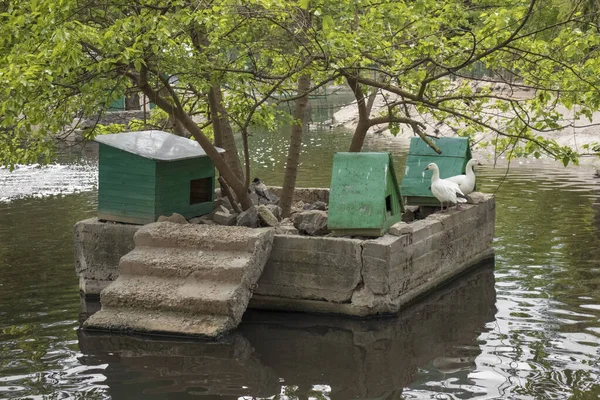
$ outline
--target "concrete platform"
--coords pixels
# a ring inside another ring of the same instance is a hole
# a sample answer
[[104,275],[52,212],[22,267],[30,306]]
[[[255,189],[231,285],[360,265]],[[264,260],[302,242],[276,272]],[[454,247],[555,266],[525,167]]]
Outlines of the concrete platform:
[[[481,261],[493,257],[492,243],[495,223],[495,200],[493,195],[477,194],[472,196],[474,204],[467,204],[462,211],[452,210],[446,213],[437,212],[422,220],[394,225],[388,234],[376,239],[325,237],[316,237],[276,234],[273,241],[273,247],[249,304],[249,308],[341,314],[360,316],[396,313],[407,304],[458,276]],[[104,260],[95,248],[116,250],[123,236],[122,227],[108,227],[93,219],[79,222],[76,226],[76,256],[82,291],[88,295],[96,295],[106,284],[104,280],[94,278],[115,277],[119,274],[118,264],[109,265],[115,254],[108,252]],[[327,199],[327,189],[300,189],[295,200]],[[103,240],[93,246],[89,240]],[[112,229],[115,233],[113,238],[107,232]],[[95,274],[95,264],[102,274]]]
[[253,288],[260,276],[272,248],[273,229],[257,229],[161,222],[147,225],[139,229],[134,236],[136,248],[120,259],[120,276],[101,292],[102,309],[83,324],[84,329],[96,329],[192,335],[216,337],[238,325],[247,307]]
[[[461,370],[472,371],[481,348],[474,345],[496,313],[493,266],[493,261],[482,265],[417,303],[402,310],[398,316],[362,319],[328,315],[248,311],[237,329],[220,341],[209,341],[160,338],[143,335],[120,335],[83,331],[78,332],[78,343],[83,356],[79,358],[84,365],[106,365],[102,372],[106,379],[103,383],[115,395],[123,393],[121,397],[127,398],[123,382],[129,375],[135,377],[136,387],[148,396],[155,395],[171,398],[183,397],[201,386],[203,396],[224,396],[228,398],[277,398],[285,388],[299,387],[294,398],[315,398],[314,394],[307,393],[319,382],[328,384],[333,389],[328,397],[332,399],[400,399],[404,388],[430,372],[452,374]],[[83,303],[88,311],[94,306]]]

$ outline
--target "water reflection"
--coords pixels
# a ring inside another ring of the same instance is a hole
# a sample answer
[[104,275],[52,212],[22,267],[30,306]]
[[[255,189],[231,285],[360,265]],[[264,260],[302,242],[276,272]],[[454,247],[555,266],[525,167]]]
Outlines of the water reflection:
[[[493,266],[489,263],[458,279],[434,295],[406,310],[397,318],[360,319],[292,313],[248,312],[239,328],[222,342],[204,342],[196,340],[171,340],[158,338],[79,332],[80,362],[84,365],[107,365],[102,373],[106,378],[104,383],[113,399],[153,398],[170,399],[184,399],[199,395],[220,399],[263,398],[284,394],[290,399],[318,398],[319,393],[331,399],[386,399],[399,398],[405,387],[412,384],[413,389],[444,377],[452,377],[467,384],[468,373],[476,367],[475,360],[481,352],[477,339],[496,313]],[[452,391],[458,395],[466,389]]]

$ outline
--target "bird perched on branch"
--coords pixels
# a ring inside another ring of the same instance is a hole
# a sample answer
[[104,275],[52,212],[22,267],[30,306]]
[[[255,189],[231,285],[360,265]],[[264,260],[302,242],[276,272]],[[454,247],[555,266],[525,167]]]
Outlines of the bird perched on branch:
[[475,159],[470,159],[467,164],[465,170],[465,174],[457,175],[445,179],[457,183],[463,194],[467,195],[473,191],[475,186],[476,178],[473,168],[476,165],[482,165],[479,161]]
[[459,209],[459,203],[466,203],[467,199],[457,184],[447,179],[441,179],[438,166],[434,163],[430,163],[424,170],[432,170],[433,174],[431,180],[431,192],[441,204],[441,211],[444,212],[444,204],[446,204],[446,212],[450,205],[457,205],[457,209]]

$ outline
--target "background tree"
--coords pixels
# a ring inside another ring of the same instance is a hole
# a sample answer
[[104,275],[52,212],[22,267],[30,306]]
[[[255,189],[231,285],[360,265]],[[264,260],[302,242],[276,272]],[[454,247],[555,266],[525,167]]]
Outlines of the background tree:
[[[184,1],[141,1],[128,3],[67,0],[58,4],[48,0],[11,3],[8,10],[0,15],[0,36],[3,50],[0,60],[0,80],[6,84],[0,91],[0,125],[2,129],[0,159],[7,165],[37,161],[40,155],[51,156],[55,144],[50,138],[55,137],[77,117],[98,114],[133,85],[198,141],[244,208],[252,206],[247,190],[250,170],[247,143],[248,129],[258,125],[272,130],[285,119],[270,100],[277,91],[298,80],[296,75],[315,62],[318,56],[312,51],[290,51],[289,42],[298,40],[298,34],[288,29],[294,22],[290,17],[298,6],[284,1],[252,1],[241,5],[237,0],[201,3]],[[232,123],[242,132],[246,165],[243,173],[233,138]],[[216,141],[227,150],[225,158],[220,157],[206,130],[212,128]]]
[[[56,141],[76,117],[97,115],[130,88],[143,93],[202,146],[244,209],[252,205],[246,189],[251,176],[247,137],[254,126],[274,130],[293,119],[277,107],[282,94],[296,90],[300,77],[310,74],[313,81],[308,93],[335,79],[336,83],[348,82],[359,105],[359,121],[350,150],[359,151],[370,126],[388,122],[393,133],[407,126],[424,139],[434,132],[434,124],[471,137],[486,133],[497,150],[513,149],[513,154],[523,155],[547,153],[566,162],[577,161],[578,153],[538,134],[561,128],[562,112],[568,109],[577,118],[589,116],[600,107],[600,39],[596,9],[584,8],[588,1],[564,3],[558,1],[506,0],[501,4],[487,0],[336,1],[230,0],[201,2],[181,0],[139,0],[132,2],[85,0],[3,2],[0,17],[0,162],[5,166],[51,158]],[[385,99],[385,108],[372,116],[364,94],[377,92]],[[299,29],[296,18],[300,8],[314,19],[310,29]],[[244,164],[239,161],[233,136],[235,130],[242,134]],[[212,137],[227,150],[225,160],[215,149]],[[517,96],[516,90],[530,90],[526,96]],[[500,83],[507,91],[496,90]]]
[[[588,2],[540,2],[536,0],[511,0],[503,2],[450,0],[442,3],[432,0],[366,2],[361,0],[353,2],[310,1],[311,7],[335,21],[335,29],[324,29],[321,43],[332,67],[345,77],[357,99],[359,120],[350,150],[360,151],[367,129],[376,124],[389,123],[393,134],[405,125],[425,139],[434,129],[424,130],[427,124],[443,125],[463,136],[473,136],[484,132],[494,134],[493,144],[501,150],[512,148],[520,155],[547,153],[566,162],[577,161],[578,154],[570,148],[559,146],[555,141],[541,137],[539,133],[574,125],[560,124],[561,111],[572,111],[576,119],[582,116],[589,116],[600,107],[599,85],[600,67],[598,26],[594,24],[595,12],[583,7]],[[366,112],[364,91],[378,89],[387,96],[384,111],[372,117]],[[484,70],[485,74],[475,74],[477,69]],[[582,30],[583,26],[595,29]]]

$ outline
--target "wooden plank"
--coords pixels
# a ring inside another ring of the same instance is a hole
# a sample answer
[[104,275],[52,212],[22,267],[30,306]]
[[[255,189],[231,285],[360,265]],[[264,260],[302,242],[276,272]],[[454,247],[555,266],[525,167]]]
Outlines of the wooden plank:
[[155,222],[154,217],[149,215],[143,216],[136,216],[119,214],[115,214],[108,211],[104,212],[99,211],[98,215],[98,219],[103,220],[134,224],[141,225],[150,223]]
[[385,201],[388,175],[390,171],[390,157],[388,153],[368,153],[337,153],[334,157],[329,205],[328,227],[332,230],[345,230],[382,229],[386,216],[386,205]]
[[429,145],[419,137],[412,137],[409,150],[409,155],[425,155],[432,156],[455,157],[463,157],[470,156],[470,147],[468,138],[430,138],[442,152],[441,156],[433,150]]
[[112,196],[119,197],[125,197],[131,199],[142,199],[140,200],[149,199],[155,199],[155,193],[154,189],[144,188],[138,188],[134,191],[128,190],[130,191],[125,192],[121,190],[116,190],[112,188],[104,188],[101,193],[108,197]]
[[133,175],[145,177],[150,178],[153,180],[155,179],[155,172],[154,168],[139,168],[139,166],[135,165],[102,164],[101,166],[100,164],[98,170],[108,174],[127,175]]
[[99,191],[106,189],[118,190],[119,191],[132,191],[141,188],[155,191],[155,183],[133,176],[122,176],[99,174]]
[[105,202],[108,202],[116,204],[121,204],[125,207],[142,207],[148,207],[153,209],[156,202],[154,197],[144,198],[141,199],[137,198],[132,198],[125,196],[120,196],[110,195],[103,193],[98,196],[98,198]]
[[110,210],[115,212],[119,211],[146,214],[153,214],[155,210],[155,206],[153,205],[132,203],[109,199],[102,197],[98,197],[98,209],[103,211]]

